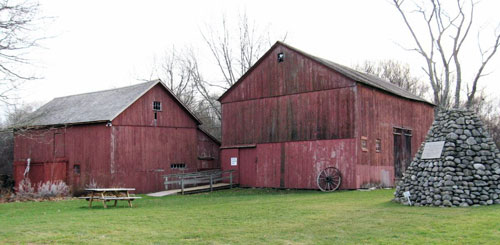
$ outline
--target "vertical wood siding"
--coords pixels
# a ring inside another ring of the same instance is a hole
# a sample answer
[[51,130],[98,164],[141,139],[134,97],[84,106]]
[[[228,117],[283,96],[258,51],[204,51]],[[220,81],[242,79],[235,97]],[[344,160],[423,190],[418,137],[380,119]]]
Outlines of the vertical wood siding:
[[[119,186],[133,186],[140,193],[156,191],[164,189],[162,175],[174,173],[197,171],[198,160],[197,157],[197,140],[196,129],[186,128],[166,128],[119,126],[113,126],[114,148],[114,162],[112,171],[113,183]],[[171,169],[171,164],[180,163],[186,164],[186,169]]]
[[222,125],[223,137],[223,145],[227,146],[231,145],[293,141],[354,138],[354,103],[355,95],[354,88],[344,88],[312,92],[279,97],[274,97],[223,104],[223,121]]
[[[425,103],[411,101],[358,83],[286,47],[278,45],[261,60],[234,86],[221,98],[222,108],[222,168],[239,169],[242,185],[265,187],[306,188],[316,188],[314,181],[320,168],[327,166],[317,159],[318,154],[341,168],[345,182],[341,188],[359,188],[366,185],[383,183],[387,185],[393,185],[393,142],[392,127],[402,127],[412,129],[412,154],[414,154],[422,142],[433,119],[433,107]],[[258,164],[244,166],[228,167],[230,156],[241,157],[241,165],[251,161]],[[360,142],[361,135],[368,138],[369,152],[361,151]],[[257,145],[255,149],[237,150],[228,148],[251,144]],[[380,139],[382,143],[382,153],[375,153],[375,139]],[[338,162],[325,152],[333,152],[343,160]],[[285,55],[284,62],[278,63],[277,56],[282,51]],[[286,166],[282,168],[284,162]]]
[[198,169],[211,169],[220,168],[219,150],[220,146],[219,143],[215,141],[200,130],[197,130],[197,141],[198,163]]
[[343,182],[341,188],[346,189],[352,189],[356,188],[355,170],[355,139],[342,139],[338,140],[324,140],[258,144],[255,148],[229,149],[225,149],[221,150],[223,168],[228,169],[231,157],[238,157],[238,166],[230,168],[239,170],[239,182],[240,186],[253,187],[291,188],[306,189],[317,189],[316,178],[320,171],[328,167],[337,167],[343,173]]
[[[356,84],[346,77],[341,75],[294,51],[283,46],[278,46],[273,50],[244,77],[242,81],[235,85],[221,101],[222,104],[237,101],[266,98],[293,94],[347,87],[351,87]],[[277,63],[277,55],[282,52],[285,54],[284,62]]]
[[[139,99],[117,117],[113,121],[113,125],[119,125],[123,126],[127,125],[138,126],[148,126],[171,127],[188,127],[195,128],[197,125],[194,119],[183,109],[181,107],[175,99],[170,96],[162,85],[158,84],[146,93]],[[157,112],[157,119],[155,125],[154,116],[154,112],[152,109],[152,105],[153,101],[160,101],[162,105],[162,111]]]
[[[359,130],[359,137],[367,137],[368,141],[368,151],[362,151],[359,146],[359,161],[357,173],[359,187],[376,184],[389,185],[394,185],[394,148],[393,127],[412,129],[411,148],[412,157],[414,156],[423,141],[434,118],[434,111],[432,106],[427,104],[413,101],[397,97],[379,90],[362,85],[358,85],[358,98],[360,101],[360,105],[358,126]],[[375,147],[376,138],[381,140],[381,152],[376,152]]]
[[[68,184],[75,189],[83,188],[92,182],[101,187],[133,187],[140,193],[164,190],[162,175],[183,171],[169,168],[174,163],[183,163],[187,165],[185,171],[197,171],[199,166],[204,165],[208,168],[219,166],[218,144],[209,137],[200,132],[197,127],[197,123],[167,92],[161,85],[157,85],[147,92],[114,120],[111,127],[104,124],[93,124],[73,126],[64,128],[45,130],[31,130],[16,134],[14,153],[17,169],[16,182],[20,181],[26,165],[26,159],[31,158],[34,164],[45,166],[32,169],[34,178],[43,179],[44,174],[51,173],[52,179],[60,178],[62,170]],[[162,111],[157,113],[157,121],[154,121],[153,101],[160,101],[162,105]],[[66,168],[53,168],[51,163],[65,161]],[[212,156],[215,160],[200,162],[199,156]],[[75,173],[74,168],[75,164],[80,166],[80,173]]]
[[[102,124],[89,125],[73,126],[65,128],[32,130],[19,132],[15,133],[14,160],[16,163],[16,184],[22,180],[27,158],[31,158],[31,164],[41,166],[30,169],[30,178],[34,178],[32,181],[64,180],[75,189],[82,188],[93,180],[104,186],[110,184],[109,173],[109,144],[110,146],[109,128]],[[59,152],[55,148],[55,141],[56,137],[63,137],[60,135],[64,135],[64,147],[58,146]],[[75,174],[73,170],[74,165],[80,165],[80,174]],[[64,162],[65,167],[59,166],[55,167],[50,164]],[[65,157],[56,157],[60,153]],[[64,148],[64,154],[60,152]],[[35,176],[45,176],[44,178]]]

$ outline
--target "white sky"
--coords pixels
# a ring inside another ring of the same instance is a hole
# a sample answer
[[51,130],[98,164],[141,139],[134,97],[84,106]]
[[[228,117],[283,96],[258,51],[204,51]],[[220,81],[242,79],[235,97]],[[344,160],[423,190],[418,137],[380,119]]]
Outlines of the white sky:
[[[189,44],[201,51],[205,69],[213,69],[199,30],[206,26],[219,24],[223,12],[231,20],[237,21],[237,14],[246,10],[248,15],[260,27],[270,26],[271,36],[278,37],[288,32],[286,43],[312,54],[349,66],[368,60],[394,59],[411,64],[414,74],[423,75],[420,68],[423,60],[416,54],[403,50],[399,45],[411,47],[413,42],[397,11],[387,0],[301,1],[102,1],[73,1],[55,0],[41,2],[43,15],[58,17],[48,26],[43,29],[46,36],[56,36],[43,42],[44,49],[31,55],[39,65],[36,71],[43,79],[26,83],[19,92],[20,99],[26,103],[35,102],[46,102],[55,97],[113,88],[138,83],[138,79],[149,78],[154,58],[159,56],[174,45],[178,48]],[[500,8],[500,0],[485,0],[476,8],[477,24],[488,27],[500,22],[500,17],[497,13]],[[489,65],[487,71],[493,73],[480,82],[494,96],[500,96],[500,86],[499,55]],[[476,31],[472,31],[466,52],[462,54],[467,58],[464,65],[470,67],[478,64]],[[493,32],[484,32],[484,37],[491,41]],[[465,80],[471,78],[472,74],[466,74]]]

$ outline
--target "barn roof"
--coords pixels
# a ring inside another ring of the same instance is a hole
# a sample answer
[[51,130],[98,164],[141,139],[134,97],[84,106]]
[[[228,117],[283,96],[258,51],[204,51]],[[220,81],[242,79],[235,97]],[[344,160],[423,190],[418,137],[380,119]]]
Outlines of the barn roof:
[[161,80],[156,80],[130,86],[107,90],[87,93],[68,96],[55,98],[28,116],[18,127],[41,126],[60,125],[81,124],[94,123],[112,121],[143,95],[157,84],[161,84],[166,90],[191,117],[199,124],[201,124],[200,120],[189,111],[184,105],[166,86]]
[[223,94],[217,99],[220,101],[248,75],[268,54],[278,46],[283,46],[294,51],[319,63],[330,69],[343,75],[353,80],[362,84],[370,86],[401,97],[408,99],[427,103],[433,105],[432,103],[420,97],[415,95],[408,91],[383,79],[376,76],[361,72],[325,59],[309,54],[303,51],[282,42],[278,41],[261,57],[261,59],[254,64],[240,79]]

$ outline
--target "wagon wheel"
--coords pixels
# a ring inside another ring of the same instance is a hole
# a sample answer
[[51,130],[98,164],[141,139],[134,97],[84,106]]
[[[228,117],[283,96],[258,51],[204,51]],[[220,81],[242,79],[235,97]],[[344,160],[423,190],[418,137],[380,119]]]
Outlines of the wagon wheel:
[[331,192],[337,190],[341,184],[342,179],[341,174],[341,173],[337,168],[333,167],[328,167],[321,171],[318,175],[317,180],[317,184],[320,190],[324,192]]

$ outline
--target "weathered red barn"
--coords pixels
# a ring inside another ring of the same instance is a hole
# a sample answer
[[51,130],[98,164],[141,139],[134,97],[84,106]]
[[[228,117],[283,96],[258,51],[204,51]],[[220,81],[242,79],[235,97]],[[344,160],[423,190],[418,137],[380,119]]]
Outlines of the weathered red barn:
[[281,42],[277,42],[256,64],[219,98],[222,105],[222,131],[221,164],[223,170],[234,169],[239,171],[239,182],[241,186],[287,188],[317,189],[316,179],[319,172],[329,166],[337,167],[341,172],[343,179],[341,189],[353,189],[374,186],[394,186],[395,179],[400,177],[423,140],[433,120],[434,106],[425,100],[381,79],[306,53]]
[[57,98],[51,101],[32,114],[23,126],[15,130],[14,163],[14,172],[16,183],[23,179],[28,162],[30,167],[27,173],[33,183],[44,182],[50,180],[64,180],[75,189],[82,188],[92,183],[102,187],[120,186],[125,187],[134,187],[140,193],[164,190],[162,175],[184,171],[196,171],[200,169],[219,168],[219,152],[220,142],[199,128],[200,122],[169,90],[160,80],[121,88]]

